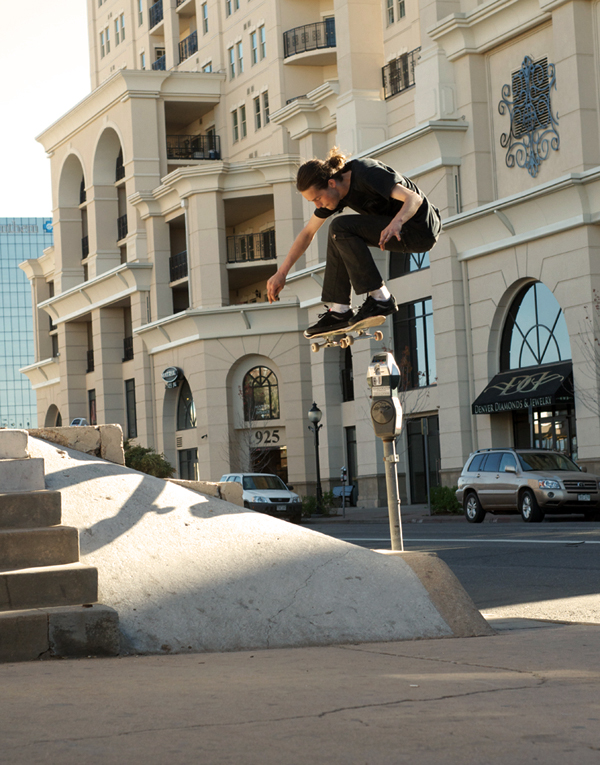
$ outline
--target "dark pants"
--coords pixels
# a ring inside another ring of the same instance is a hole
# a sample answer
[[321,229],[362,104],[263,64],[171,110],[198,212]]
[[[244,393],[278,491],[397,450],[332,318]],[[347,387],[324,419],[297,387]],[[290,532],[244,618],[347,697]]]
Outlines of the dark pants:
[[[370,215],[339,215],[331,220],[328,237],[327,256],[322,295],[322,301],[330,303],[351,304],[351,286],[358,295],[379,289],[384,282],[368,247],[377,247],[382,230],[386,228],[392,219],[386,216]],[[408,253],[429,251],[435,244],[441,231],[441,221],[439,211],[425,199],[422,204],[427,205],[427,215],[423,216],[420,207],[417,222],[410,220],[403,226],[400,242],[394,237],[386,243],[386,249],[392,252]]]

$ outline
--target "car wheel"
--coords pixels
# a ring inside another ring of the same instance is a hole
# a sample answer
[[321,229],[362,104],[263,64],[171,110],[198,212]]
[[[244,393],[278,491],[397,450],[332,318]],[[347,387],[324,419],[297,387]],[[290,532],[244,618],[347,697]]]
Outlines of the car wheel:
[[541,522],[544,518],[544,512],[540,509],[534,494],[529,490],[524,490],[520,497],[519,504],[519,508],[523,521],[532,523]]
[[478,523],[483,522],[486,512],[482,507],[480,502],[477,496],[474,492],[470,492],[465,498],[464,505],[464,510],[467,521],[471,523]]

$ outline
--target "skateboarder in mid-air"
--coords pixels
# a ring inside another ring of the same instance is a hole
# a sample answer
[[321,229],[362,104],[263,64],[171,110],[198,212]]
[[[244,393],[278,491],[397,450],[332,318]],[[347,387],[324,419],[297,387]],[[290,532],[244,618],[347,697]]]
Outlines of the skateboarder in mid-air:
[[[297,176],[297,188],[306,200],[315,204],[317,209],[295,240],[279,269],[267,282],[267,295],[270,303],[274,302],[284,286],[290,269],[304,253],[327,218],[347,207],[359,214],[338,216],[332,221],[329,230],[322,300],[330,306],[303,334],[308,338],[351,328],[364,320],[379,316],[387,316],[397,310],[396,301],[387,288],[369,250],[370,245],[402,253],[427,252],[435,245],[441,231],[440,213],[413,182],[379,161],[367,158],[348,160],[335,146],[324,161],[314,158],[300,166]],[[351,287],[359,294],[369,293],[366,300],[356,312],[351,307]]]

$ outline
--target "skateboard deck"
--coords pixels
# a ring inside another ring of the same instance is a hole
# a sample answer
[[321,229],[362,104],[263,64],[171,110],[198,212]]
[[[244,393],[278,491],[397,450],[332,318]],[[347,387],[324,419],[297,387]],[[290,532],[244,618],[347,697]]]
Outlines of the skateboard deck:
[[[379,341],[383,340],[383,332],[378,330],[370,334],[369,329],[382,325],[386,321],[387,316],[376,316],[362,321],[349,328],[328,332],[310,337],[311,343],[311,350],[316,353],[322,348],[335,347],[339,347],[344,349],[350,347],[356,339],[367,338]],[[316,340],[323,340],[323,342],[311,342]]]

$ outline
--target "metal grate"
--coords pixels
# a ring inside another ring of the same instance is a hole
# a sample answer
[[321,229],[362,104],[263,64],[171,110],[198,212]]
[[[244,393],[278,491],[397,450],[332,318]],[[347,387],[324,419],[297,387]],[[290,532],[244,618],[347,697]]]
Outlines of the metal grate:
[[89,240],[88,236],[84,236],[81,241],[82,247],[82,259],[85,259],[89,254]]
[[236,263],[263,260],[270,260],[276,258],[275,240],[275,229],[269,229],[269,230],[256,234],[232,236],[227,237],[227,263]]
[[513,119],[512,130],[514,137],[518,138],[538,128],[546,128],[551,122],[549,105],[550,83],[548,68],[548,59],[545,57],[534,62],[529,69],[521,68],[512,74],[511,82],[513,97]]
[[167,135],[167,159],[180,160],[196,159],[201,160],[216,160],[220,159],[220,136],[212,134],[210,135]]
[[125,337],[123,341],[124,353],[122,361],[132,360],[134,357],[133,341],[133,337]]
[[170,275],[170,281],[174,282],[187,277],[188,275],[187,250],[171,256],[169,259]]
[[159,22],[163,20],[163,5],[162,0],[159,0],[149,8],[149,27],[152,28],[158,24]]
[[402,55],[390,62],[382,68],[382,73],[384,93],[384,98],[387,99],[402,92],[415,85],[414,69],[419,57],[421,48],[419,47],[412,51]]
[[128,232],[127,215],[125,214],[117,219],[117,242],[123,239],[127,236]]
[[179,43],[179,53],[180,63],[182,62],[198,51],[198,42],[197,31],[194,31],[192,34]]
[[597,483],[593,480],[565,480],[563,482],[566,490],[568,493],[597,492]]
[[302,26],[289,30],[284,33],[284,58],[294,55],[312,50],[335,47],[336,45],[336,39],[335,22],[334,18],[329,18],[324,21]]

